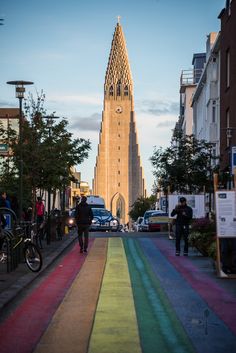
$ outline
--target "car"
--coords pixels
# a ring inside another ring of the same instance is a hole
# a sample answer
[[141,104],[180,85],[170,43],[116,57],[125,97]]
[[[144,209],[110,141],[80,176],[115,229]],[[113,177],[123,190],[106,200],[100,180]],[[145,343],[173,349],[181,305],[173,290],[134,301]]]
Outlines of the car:
[[135,221],[137,222],[134,222],[133,227],[134,231],[139,232],[141,227],[141,225],[143,221],[143,217],[137,217],[139,218]]
[[102,208],[92,208],[93,216],[92,225],[91,223],[90,230],[93,231],[118,231],[119,229],[119,222],[117,218],[113,217],[112,213],[106,209]]
[[163,224],[167,224],[168,222],[168,214],[161,210],[149,210],[145,212],[142,223],[140,225],[140,230],[144,232],[147,231],[160,231],[161,229],[161,225]]

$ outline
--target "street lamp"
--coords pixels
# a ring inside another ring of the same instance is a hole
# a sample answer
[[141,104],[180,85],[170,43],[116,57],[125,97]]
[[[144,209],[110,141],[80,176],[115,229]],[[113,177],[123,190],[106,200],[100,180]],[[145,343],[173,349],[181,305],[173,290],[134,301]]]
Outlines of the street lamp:
[[[48,190],[48,215],[47,230],[47,234],[46,241],[47,239],[47,244],[50,244],[51,238],[51,213],[50,215],[51,209],[51,186],[49,181]],[[41,118],[48,120],[47,121],[47,126],[49,134],[48,133],[49,140],[49,144],[51,140],[51,131],[53,126],[54,120],[55,119],[59,119],[59,117],[55,116],[45,116]]]
[[24,86],[33,84],[33,82],[29,81],[17,80],[19,81],[8,81],[7,84],[14,85],[15,87],[16,92],[16,96],[19,100],[19,141],[20,159],[19,180],[19,217],[20,221],[22,218],[22,214],[23,206],[22,208],[23,202],[23,164],[22,137],[22,121],[23,117],[22,110],[22,101],[24,97],[25,88]]

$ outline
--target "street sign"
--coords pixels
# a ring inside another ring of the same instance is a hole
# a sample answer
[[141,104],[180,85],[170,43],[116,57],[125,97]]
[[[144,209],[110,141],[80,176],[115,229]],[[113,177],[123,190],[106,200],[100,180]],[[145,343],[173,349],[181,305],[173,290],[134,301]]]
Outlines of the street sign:
[[3,152],[8,152],[8,144],[0,144],[0,153]]

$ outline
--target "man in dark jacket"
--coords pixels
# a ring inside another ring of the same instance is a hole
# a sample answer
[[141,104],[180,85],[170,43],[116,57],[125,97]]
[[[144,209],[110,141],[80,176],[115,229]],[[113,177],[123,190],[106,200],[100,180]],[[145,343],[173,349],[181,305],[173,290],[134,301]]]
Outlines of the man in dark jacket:
[[180,256],[180,243],[182,235],[184,239],[184,256],[188,256],[188,245],[189,227],[189,223],[192,218],[193,214],[192,208],[191,207],[187,205],[185,197],[180,197],[179,204],[172,210],[171,215],[173,218],[176,214],[177,215],[176,220],[176,256]]
[[93,213],[91,208],[87,203],[87,198],[84,196],[82,196],[81,201],[76,207],[76,213],[75,211],[76,220],[78,228],[78,237],[80,248],[80,253],[87,252],[89,233],[89,228],[92,222],[93,217]]

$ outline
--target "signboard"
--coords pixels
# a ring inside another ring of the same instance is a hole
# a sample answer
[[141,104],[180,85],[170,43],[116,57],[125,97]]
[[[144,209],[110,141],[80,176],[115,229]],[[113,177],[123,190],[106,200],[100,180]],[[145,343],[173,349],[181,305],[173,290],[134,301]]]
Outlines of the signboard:
[[169,223],[169,217],[167,216],[153,216],[149,217],[149,223],[156,224],[164,224]]
[[231,173],[232,175],[235,167],[236,169],[236,146],[232,146],[231,151]]
[[236,237],[236,192],[232,190],[228,191],[222,191],[217,191],[216,194],[215,198],[216,202],[216,213],[217,217],[216,221],[217,229],[217,236],[220,237]]
[[196,195],[183,195],[185,194],[176,195],[172,194],[174,195],[168,195],[169,211],[169,216],[170,218],[174,218],[176,217],[171,217],[171,213],[172,211],[176,206],[179,202],[180,197],[185,197],[187,201],[187,205],[191,207],[193,211],[193,218],[202,218],[206,216],[205,205],[205,196],[204,194]]

